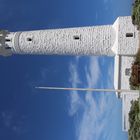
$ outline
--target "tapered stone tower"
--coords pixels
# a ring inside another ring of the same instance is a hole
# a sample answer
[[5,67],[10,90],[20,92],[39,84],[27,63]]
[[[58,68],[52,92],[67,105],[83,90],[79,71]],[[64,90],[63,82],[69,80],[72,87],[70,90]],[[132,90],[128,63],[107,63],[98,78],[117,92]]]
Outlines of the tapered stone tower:
[[16,32],[12,33],[5,32],[3,36],[2,34],[3,42],[2,47],[4,52],[1,52],[2,55],[9,55],[9,54],[11,50],[11,54],[47,54],[68,55],[107,55],[111,56],[114,55],[114,54],[111,49],[115,41],[115,31],[113,27],[114,26],[108,25],[106,26],[87,27],[73,28],[65,29],[45,30],[32,31],[22,32]]
[[29,31],[19,32],[15,32],[1,31],[0,38],[0,54],[4,56],[8,56],[12,54],[44,54],[71,55],[102,55],[113,56],[117,54],[120,55],[134,55],[136,52],[136,47],[134,47],[138,42],[137,37],[137,33],[135,28],[132,24],[131,19],[131,17],[119,17],[113,25],[96,26],[90,27],[83,27],[75,28],[63,29],[47,30]]

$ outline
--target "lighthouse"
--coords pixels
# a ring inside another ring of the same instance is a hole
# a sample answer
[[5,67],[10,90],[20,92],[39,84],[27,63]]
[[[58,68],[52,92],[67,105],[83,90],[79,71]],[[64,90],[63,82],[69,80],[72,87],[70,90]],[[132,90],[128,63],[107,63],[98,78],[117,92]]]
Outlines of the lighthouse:
[[3,41],[2,47],[4,51],[5,50],[3,54],[1,53],[2,55],[17,54],[41,54],[50,55],[54,54],[59,55],[106,55],[110,56],[114,55],[114,54],[111,49],[115,41],[115,31],[112,25],[104,25],[106,26],[81,27],[77,28],[61,29],[41,30],[35,31],[13,32],[6,32],[4,33],[6,34],[2,35]]
[[[96,56],[94,55],[103,56],[114,56],[114,85],[115,89],[129,89],[129,79],[131,71],[131,66],[135,55],[139,47],[139,34],[136,28],[132,23],[132,20],[130,16],[126,16],[124,17],[118,17],[115,22],[111,25],[94,26],[86,27],[69,28],[61,29],[38,30],[34,31],[26,31],[10,32],[3,30],[0,31],[0,55],[6,56],[10,56],[14,54],[29,55],[35,54],[38,55],[88,55]],[[117,91],[116,95],[119,97],[120,95]]]
[[135,27],[132,24],[131,17],[119,17],[115,22],[114,24],[110,25],[97,26],[72,28],[58,29],[40,30],[32,31],[10,32],[2,30],[0,33],[0,54],[4,56],[9,56],[13,54],[35,54],[54,55],[52,54],[59,55],[104,55],[108,56],[123,55],[134,55],[138,49],[135,47],[138,43],[138,39],[137,38],[138,34]]
[[125,109],[130,106],[130,98],[135,99],[139,97],[139,93],[132,94],[128,94],[124,92],[117,92],[123,89],[130,89],[129,82],[130,75],[131,71],[131,66],[133,62],[135,54],[137,53],[139,46],[139,34],[136,28],[132,23],[132,20],[130,16],[124,17],[118,17],[115,22],[111,25],[94,26],[86,27],[69,28],[61,29],[35,30],[37,31],[25,31],[11,32],[4,30],[0,30],[0,55],[5,56],[10,56],[15,54],[28,55],[36,54],[37,55],[81,55],[96,56],[94,55],[103,56],[114,56],[114,87],[116,91],[116,96],[122,99],[123,103],[122,107],[123,113],[122,112],[123,126],[123,130],[126,131],[129,129],[128,116],[129,109]]

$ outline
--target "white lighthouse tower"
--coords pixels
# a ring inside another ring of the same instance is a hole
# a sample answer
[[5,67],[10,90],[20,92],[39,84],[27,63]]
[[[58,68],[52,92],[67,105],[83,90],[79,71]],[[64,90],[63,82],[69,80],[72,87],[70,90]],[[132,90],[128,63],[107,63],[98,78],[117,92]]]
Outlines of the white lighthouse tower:
[[[52,54],[61,55],[99,55],[114,56],[114,86],[116,90],[121,89],[130,89],[129,84],[129,79],[134,55],[136,54],[139,46],[139,36],[136,27],[132,24],[132,20],[130,16],[125,17],[120,17],[115,21],[113,25],[96,26],[88,27],[84,27],[64,29],[44,30],[32,31],[16,32],[0,31],[0,54],[4,56],[9,56],[13,54],[41,54],[48,55]],[[123,114],[123,118],[124,122],[123,129],[128,131],[129,124],[125,122],[128,121],[128,112],[125,110]],[[126,93],[121,93],[121,94],[117,92],[116,95],[126,101]],[[124,102],[123,106],[124,110],[128,103]],[[137,98],[138,94],[134,97]]]
[[115,41],[115,31],[112,25],[108,25],[104,26],[88,27],[73,28],[65,29],[45,30],[31,31],[21,32],[7,33],[5,37],[5,34],[4,37],[5,41],[3,45],[3,50],[5,47],[5,51],[4,55],[8,54],[9,56],[9,49],[11,52],[11,54],[47,54],[68,55],[106,55],[110,56],[114,55],[114,54],[111,49]]
[[131,56],[136,54],[138,42],[138,33],[136,29],[132,24],[131,17],[119,17],[113,25],[96,26],[90,27],[84,27],[64,29],[45,30],[31,31],[17,32],[13,32],[1,31],[0,38],[0,54],[6,56],[8,56],[12,54],[44,54],[71,55],[105,55],[109,56],[122,55],[129,55]]

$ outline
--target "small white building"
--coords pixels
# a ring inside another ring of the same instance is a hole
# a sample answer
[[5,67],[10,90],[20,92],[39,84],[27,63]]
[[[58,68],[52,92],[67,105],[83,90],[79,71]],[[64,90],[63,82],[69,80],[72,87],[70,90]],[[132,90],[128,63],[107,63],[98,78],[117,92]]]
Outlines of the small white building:
[[[115,27],[117,34],[115,44],[112,49],[116,54],[114,60],[114,85],[115,89],[130,89],[129,80],[131,72],[131,67],[134,60],[134,56],[137,52],[139,47],[139,37],[138,32],[136,28],[132,23],[132,21],[131,17],[121,17],[117,19],[113,26]],[[138,99],[139,95],[139,93],[124,93],[126,92],[118,93],[118,92],[116,93],[117,97],[122,99],[122,130],[124,131],[128,131],[129,127],[129,113],[131,105],[131,101],[134,100]]]
[[134,94],[130,93],[122,93],[122,130],[124,131],[128,131],[130,126],[129,123],[129,114],[131,106],[131,101],[133,100],[137,100],[139,97],[139,93],[132,93]]
[[[14,54],[41,54],[48,55],[46,54],[65,55],[99,55],[114,56],[114,89],[130,89],[129,84],[129,79],[131,71],[131,66],[133,62],[133,57],[137,52],[139,45],[139,36],[136,27],[132,24],[132,20],[130,16],[124,17],[118,17],[114,24],[110,25],[83,27],[76,28],[62,29],[41,30],[35,31],[14,32],[0,31],[0,54],[4,56],[8,56]],[[127,131],[129,127],[128,120],[128,114],[130,107],[130,103],[131,99],[136,99],[139,93],[133,94],[120,93],[116,92],[117,97],[122,98],[123,106],[122,105],[123,117],[122,115],[123,121],[123,130]]]

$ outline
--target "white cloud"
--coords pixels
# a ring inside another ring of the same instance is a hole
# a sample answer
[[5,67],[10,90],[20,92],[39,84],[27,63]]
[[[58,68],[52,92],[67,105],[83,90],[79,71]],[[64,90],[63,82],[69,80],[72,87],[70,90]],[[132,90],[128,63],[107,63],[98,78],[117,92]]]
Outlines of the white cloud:
[[110,88],[111,88],[111,86],[115,87],[114,86],[113,84],[115,83],[112,84],[112,83],[114,79],[114,63],[112,63],[114,62],[110,63],[110,67],[108,69],[108,78],[109,76],[107,83],[107,87]]
[[89,60],[89,65],[85,67],[85,74],[87,81],[87,85],[90,89],[90,87],[95,87],[97,84],[99,80],[100,74],[100,68],[98,60],[98,57],[94,58],[96,57],[91,57]]
[[114,100],[110,100],[110,96],[106,96],[106,94],[103,94],[100,98],[98,104],[94,97],[92,93],[87,93],[85,97],[84,110],[83,114],[80,120],[79,126],[77,126],[78,130],[78,135],[77,133],[78,139],[79,140],[99,140],[103,137],[111,140],[110,137],[112,136],[109,131],[107,132],[104,131],[109,127],[112,117],[116,117],[114,113],[117,111],[113,109]]
[[[98,57],[94,58],[96,57],[92,57],[90,58],[89,59],[89,67],[85,66],[85,73],[87,81],[86,84],[87,82],[87,88],[90,87],[88,88],[95,86],[96,86],[97,83],[99,79],[100,74],[100,70],[98,61]],[[80,57],[76,57],[75,61],[74,63],[70,63],[69,69],[70,73],[70,77],[69,82],[71,83],[72,87],[78,87],[78,84],[81,84],[82,82],[79,77],[78,68],[79,61]],[[71,105],[69,113],[70,115],[74,115],[79,108],[80,107],[84,105],[83,101],[80,97],[77,91],[72,91],[71,94],[71,102],[70,100],[71,104],[69,105]]]
[[70,63],[69,69],[70,75],[69,81],[72,85],[72,87],[77,87],[77,84],[81,83],[80,78],[79,80],[79,75],[77,69],[77,63],[73,64],[75,63]]
[[0,117],[2,120],[3,125],[4,127],[18,135],[28,132],[27,131],[25,123],[25,120],[26,116],[21,116],[16,114],[18,113],[10,111],[9,111],[5,111],[0,113]]
[[[77,87],[77,85],[81,83],[80,78],[79,80],[79,75],[77,70],[77,66],[79,61],[79,57],[76,57],[76,62],[74,63],[70,63],[69,69],[70,75],[69,83],[70,82],[72,86],[73,87]],[[71,116],[75,114],[78,110],[79,108],[82,104],[82,100],[78,94],[78,92],[76,91],[72,91],[71,94],[70,99],[71,97],[70,102],[70,108],[69,113]]]
[[76,113],[78,112],[79,108],[81,108],[82,105],[83,107],[83,101],[82,100],[76,91],[74,93],[74,90],[71,94],[71,98],[70,103],[71,101],[70,105],[70,109],[69,112],[70,116],[72,116]]
[[[70,96],[70,115],[73,116],[80,113],[78,120],[76,123],[76,132],[77,140],[99,140],[103,138],[109,140],[113,140],[114,136],[115,135],[109,132],[111,131],[105,131],[105,129],[112,127],[110,121],[112,121],[112,118],[115,117],[116,113],[115,106],[114,96],[109,94],[99,93],[103,95],[98,97],[98,102],[95,98],[94,93],[89,93],[89,92],[85,94],[84,98],[82,98],[80,94],[79,95],[77,91],[71,93]],[[102,83],[100,79],[101,75],[100,65],[99,64],[98,57],[90,57],[88,63],[89,61],[89,65],[85,67],[85,75],[86,79],[87,87],[94,87],[98,85],[100,81],[102,86]],[[72,81],[72,83],[73,87],[77,87],[78,84],[81,83],[80,77],[78,73],[78,69],[77,68],[79,60],[77,61],[76,59],[75,63],[70,64],[70,68],[71,76],[70,81]],[[112,78],[113,67],[112,63],[110,63],[110,67],[108,68],[108,72],[107,87],[112,87]],[[116,128],[112,128],[112,130],[114,129]],[[82,109],[82,114],[81,112]]]
[[[97,83],[99,79],[100,74],[100,70],[97,56],[95,59],[95,57],[91,57],[90,59],[89,57],[89,67],[85,66],[85,71],[87,87],[91,87],[96,86]],[[72,87],[77,87],[79,86],[77,85],[82,83],[79,77],[78,68],[79,61],[80,57],[76,57],[76,58],[74,63],[70,63],[69,69],[70,73],[70,77],[69,82],[71,83]],[[70,99],[71,97],[70,102],[70,108],[69,113],[71,116],[75,114],[80,108],[84,106],[84,102],[79,95],[77,91],[72,91],[71,94]]]
[[[81,120],[79,129],[78,140],[99,140],[100,137],[104,130],[106,124],[105,120],[106,121],[102,116],[106,111],[106,107],[107,103],[106,102],[103,98],[103,96],[100,100],[100,104],[97,104],[97,103],[94,99],[91,93],[89,94],[87,94],[85,98],[86,98],[86,103],[84,107],[85,109],[83,113],[83,116]],[[101,123],[98,122],[101,121]]]

